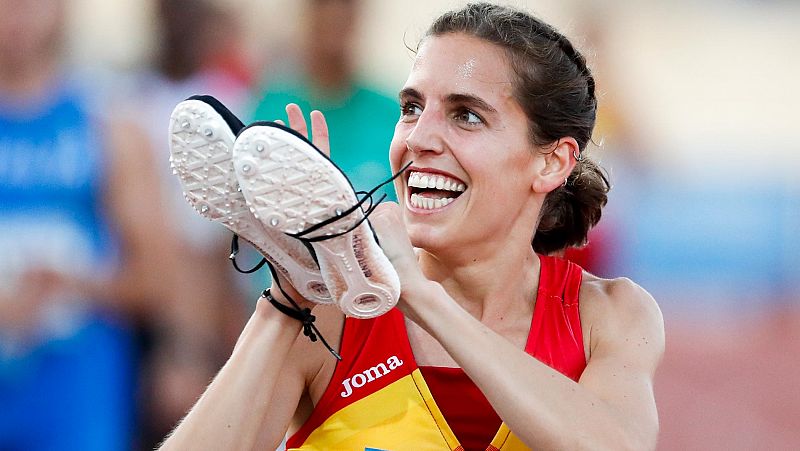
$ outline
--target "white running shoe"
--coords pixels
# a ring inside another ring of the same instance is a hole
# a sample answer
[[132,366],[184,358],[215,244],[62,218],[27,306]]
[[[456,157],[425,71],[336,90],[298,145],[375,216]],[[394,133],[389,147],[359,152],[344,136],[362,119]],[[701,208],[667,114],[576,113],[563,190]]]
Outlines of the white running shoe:
[[306,299],[319,303],[333,303],[332,299],[321,276],[320,271],[310,252],[302,242],[286,235],[273,228],[264,227],[251,213],[240,190],[231,157],[236,133],[244,128],[244,124],[217,100],[209,96],[194,96],[175,107],[170,120],[170,159],[173,171],[179,178],[186,200],[201,215],[211,220],[222,224],[235,234],[254,245],[265,257],[292,285]]
[[396,305],[400,292],[400,282],[396,272],[378,244],[349,180],[337,166],[304,137],[292,129],[270,122],[257,122],[244,129],[234,143],[233,155],[234,167],[245,198],[253,213],[266,227],[296,237],[312,246],[324,280],[332,297],[346,315],[359,318],[371,318],[384,314]]

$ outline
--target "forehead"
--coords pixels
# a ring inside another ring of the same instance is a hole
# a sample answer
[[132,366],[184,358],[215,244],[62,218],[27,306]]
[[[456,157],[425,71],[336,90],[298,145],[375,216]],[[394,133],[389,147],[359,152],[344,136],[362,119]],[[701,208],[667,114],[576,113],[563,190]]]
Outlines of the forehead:
[[512,90],[512,74],[505,51],[501,47],[476,37],[458,33],[451,33],[439,36],[430,36],[424,40],[418,51],[407,82],[406,87],[437,89],[450,93],[455,92],[468,92],[487,97],[495,96],[502,97],[510,97]]

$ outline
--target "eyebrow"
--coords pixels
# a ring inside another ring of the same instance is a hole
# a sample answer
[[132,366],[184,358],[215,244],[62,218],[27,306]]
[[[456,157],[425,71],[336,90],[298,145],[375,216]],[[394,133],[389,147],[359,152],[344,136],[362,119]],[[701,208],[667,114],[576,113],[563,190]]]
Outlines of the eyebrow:
[[451,94],[446,97],[447,103],[458,103],[470,105],[491,113],[496,113],[496,109],[488,103],[482,99],[476,96],[469,94]]
[[424,95],[423,97],[416,89],[412,88],[404,88],[399,92],[398,96],[401,101],[404,98],[409,98],[424,99]]
[[[454,93],[446,96],[445,101],[448,103],[455,103],[466,104],[488,112],[495,113],[497,112],[495,108],[479,97],[470,94]],[[407,98],[424,99],[424,96],[420,92],[413,88],[404,88],[399,93],[399,98],[402,99]]]

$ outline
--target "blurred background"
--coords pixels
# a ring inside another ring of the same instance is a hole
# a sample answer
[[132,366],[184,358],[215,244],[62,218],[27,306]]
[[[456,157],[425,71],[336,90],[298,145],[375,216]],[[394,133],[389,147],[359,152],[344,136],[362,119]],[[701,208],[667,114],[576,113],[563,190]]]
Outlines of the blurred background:
[[[330,120],[333,158],[365,189],[388,175],[386,152],[399,111],[395,97],[411,66],[413,48],[434,16],[463,2],[436,0],[117,0],[0,0],[0,450],[152,449],[192,404],[227,356],[267,277],[232,274],[227,261],[229,238],[222,227],[199,218],[184,201],[168,164],[167,127],[173,105],[195,93],[215,95],[246,121],[282,119],[287,101],[323,110]],[[597,80],[601,108],[591,153],[608,170],[615,189],[589,247],[568,254],[602,277],[628,276],[650,291],[661,305],[666,321],[667,351],[655,384],[661,420],[660,450],[710,450],[797,449],[800,445],[800,208],[799,150],[795,137],[800,74],[800,3],[788,0],[614,1],[543,0],[505,2],[532,11],[564,32],[587,55]]]

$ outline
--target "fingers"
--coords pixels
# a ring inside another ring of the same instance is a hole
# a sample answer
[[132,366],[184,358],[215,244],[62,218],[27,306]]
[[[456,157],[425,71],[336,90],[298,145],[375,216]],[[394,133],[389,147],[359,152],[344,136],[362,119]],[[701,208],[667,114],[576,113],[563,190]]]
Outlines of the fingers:
[[300,133],[307,138],[309,137],[307,124],[301,109],[297,104],[291,103],[285,107],[289,122],[289,127]]
[[[315,110],[310,113],[311,119],[311,130],[313,138],[312,143],[326,155],[330,157],[329,131],[327,123],[323,113],[317,110]],[[291,103],[286,106],[286,111],[288,118],[290,127],[309,139],[309,130],[301,108],[297,104]],[[275,121],[283,125],[283,121]]]
[[312,143],[330,158],[330,152],[329,133],[327,123],[323,113],[317,110],[315,110],[310,113],[311,119],[311,126],[313,139]]

